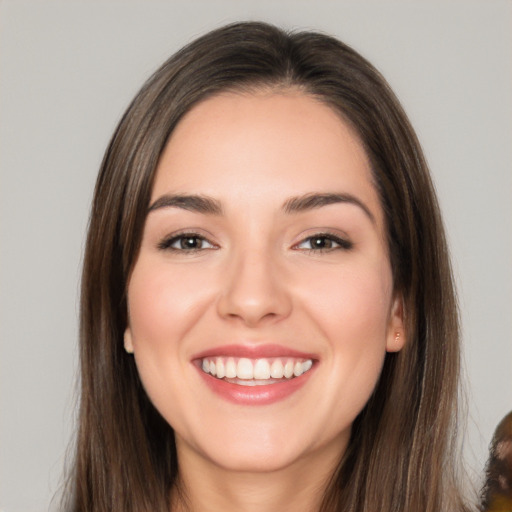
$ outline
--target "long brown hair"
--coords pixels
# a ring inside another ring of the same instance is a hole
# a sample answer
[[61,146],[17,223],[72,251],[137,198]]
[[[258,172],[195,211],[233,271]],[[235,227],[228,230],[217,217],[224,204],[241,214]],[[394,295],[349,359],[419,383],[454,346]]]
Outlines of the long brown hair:
[[349,447],[325,491],[322,510],[371,512],[464,510],[456,480],[452,435],[456,422],[459,366],[459,340],[457,308],[445,237],[435,194],[418,140],[399,102],[376,69],[351,48],[330,36],[309,32],[288,33],[265,23],[240,23],[220,28],[199,38],[171,57],[145,84],[123,116],[108,147],[98,177],[90,219],[82,280],[81,311],[81,395],[75,466],[71,481],[71,511],[169,511],[169,489],[177,483],[178,470],[173,431],[150,403],[140,383],[134,361],[123,351],[123,333],[127,323],[126,285],[139,248],[155,170],[165,144],[181,117],[199,102],[224,90],[298,89],[330,106],[357,132],[371,161],[374,181],[385,215],[395,291],[404,297],[407,345],[400,353],[387,354],[381,376],[369,403],[355,420]]

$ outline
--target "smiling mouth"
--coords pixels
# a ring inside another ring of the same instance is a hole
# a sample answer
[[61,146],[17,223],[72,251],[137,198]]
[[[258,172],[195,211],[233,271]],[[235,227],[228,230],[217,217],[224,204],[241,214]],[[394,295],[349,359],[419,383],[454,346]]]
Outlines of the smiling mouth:
[[276,384],[299,377],[310,370],[313,365],[313,359],[293,358],[281,358],[277,357],[271,358],[260,358],[256,359],[231,357],[227,356],[221,356],[217,357],[205,357],[200,360],[200,366],[203,372],[212,376],[217,379],[244,386],[258,386]]

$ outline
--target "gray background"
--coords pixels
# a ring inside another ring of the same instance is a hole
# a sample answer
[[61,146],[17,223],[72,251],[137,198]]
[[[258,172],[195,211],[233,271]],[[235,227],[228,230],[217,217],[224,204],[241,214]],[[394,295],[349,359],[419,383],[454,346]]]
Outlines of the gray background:
[[4,512],[46,511],[59,484],[66,451],[74,426],[78,285],[85,228],[94,181],[107,141],[129,100],[152,71],[177,48],[207,30],[229,21],[254,18],[268,20],[286,27],[318,28],[333,34],[355,47],[383,72],[402,101],[422,141],[438,189],[451,244],[459,290],[464,339],[469,421],[464,452],[477,479],[486,458],[487,444],[498,421],[512,406],[511,364],[512,360],[512,208],[511,204],[512,124],[512,2],[499,0],[426,2],[260,1],[212,1],[26,2],[17,0],[0,2],[0,380],[0,509]]

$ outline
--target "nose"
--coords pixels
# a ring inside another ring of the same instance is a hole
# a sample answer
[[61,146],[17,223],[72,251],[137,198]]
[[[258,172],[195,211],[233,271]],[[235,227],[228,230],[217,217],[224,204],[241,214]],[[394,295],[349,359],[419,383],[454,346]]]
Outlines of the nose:
[[275,322],[287,317],[292,309],[292,300],[286,284],[286,275],[282,268],[278,270],[276,260],[269,255],[254,251],[249,254],[240,255],[230,262],[228,270],[223,280],[223,289],[218,301],[217,306],[219,315],[226,319],[237,320],[249,327],[255,327],[268,322]]

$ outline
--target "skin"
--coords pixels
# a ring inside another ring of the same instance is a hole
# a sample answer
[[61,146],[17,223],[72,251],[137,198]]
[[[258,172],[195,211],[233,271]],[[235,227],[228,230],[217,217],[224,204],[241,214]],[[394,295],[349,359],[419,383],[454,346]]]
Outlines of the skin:
[[[174,206],[154,208],[147,216],[142,243],[128,286],[129,324],[125,333],[125,350],[133,352],[142,382],[152,402],[175,430],[181,479],[192,511],[315,510],[327,480],[347,447],[353,421],[369,399],[379,376],[386,351],[400,351],[404,342],[401,299],[394,294],[384,226],[383,214],[372,180],[367,156],[354,133],[329,107],[297,91],[275,93],[223,94],[209,99],[194,107],[180,122],[168,142],[157,169],[151,204],[169,194],[209,196],[220,204],[221,214],[192,211]],[[315,355],[315,366],[305,385],[287,398],[268,405],[239,405],[212,393],[192,361],[194,355],[225,344],[258,346],[273,343]],[[313,193],[348,194],[355,201],[330,204],[291,213],[282,209],[288,199]],[[177,233],[194,233],[196,250],[181,249]],[[325,232],[350,243],[350,248],[326,240]],[[321,251],[310,245],[315,234],[328,247]],[[160,246],[171,238],[174,249]]]

